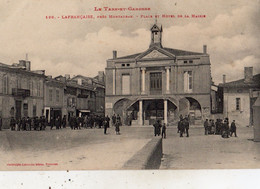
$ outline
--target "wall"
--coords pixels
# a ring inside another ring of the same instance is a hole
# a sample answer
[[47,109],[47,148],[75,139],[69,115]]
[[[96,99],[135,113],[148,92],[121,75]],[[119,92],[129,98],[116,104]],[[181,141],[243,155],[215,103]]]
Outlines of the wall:
[[[248,126],[250,123],[250,102],[249,93],[228,93],[224,92],[224,117],[228,117],[230,121],[235,120],[238,126]],[[236,110],[236,98],[240,98],[241,100],[241,110]]]
[[134,169],[138,170],[143,169],[159,169],[161,163],[161,159],[163,154],[162,143],[162,139],[161,137],[158,137],[151,139],[146,145],[131,158],[124,164],[123,169]]
[[[43,112],[43,103],[44,89],[43,91],[44,85],[44,78],[42,75],[38,75],[28,72],[21,70],[10,70],[12,69],[4,70],[0,70],[0,115],[2,115],[3,121],[3,128],[9,128],[10,119],[12,115],[11,112],[11,108],[14,108],[14,117],[16,112],[15,107],[15,101],[21,101],[21,117],[27,116],[24,110],[25,104],[28,104],[28,116],[31,117],[33,116],[33,105],[36,105],[36,116],[41,116]],[[16,96],[12,95],[12,88],[29,89],[30,91],[30,96],[28,97]],[[3,90],[3,77],[7,76],[9,85],[7,95]]]

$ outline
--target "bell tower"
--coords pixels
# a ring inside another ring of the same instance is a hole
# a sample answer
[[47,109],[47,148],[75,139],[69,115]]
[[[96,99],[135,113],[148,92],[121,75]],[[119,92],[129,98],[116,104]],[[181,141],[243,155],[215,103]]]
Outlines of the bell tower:
[[161,43],[162,37],[162,33],[163,31],[162,26],[160,27],[156,24],[158,23],[155,23],[150,30],[151,32],[151,42],[150,47],[156,46],[161,47],[162,47]]

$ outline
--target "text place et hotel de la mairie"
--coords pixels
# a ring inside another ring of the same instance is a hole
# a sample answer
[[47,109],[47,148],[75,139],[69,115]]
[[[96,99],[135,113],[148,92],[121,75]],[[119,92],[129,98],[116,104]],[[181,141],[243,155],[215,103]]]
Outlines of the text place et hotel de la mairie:
[[203,45],[203,52],[193,52],[163,47],[162,41],[163,27],[155,23],[151,28],[151,42],[149,48],[143,52],[122,57],[118,57],[116,51],[113,51],[113,58],[107,60],[107,66],[105,71],[106,79],[106,96],[105,111],[107,115],[119,114],[123,119],[131,115],[132,125],[148,125],[153,124],[155,120],[159,119],[168,124],[172,124],[177,122],[180,115],[189,115],[191,121],[201,123],[202,120],[210,117],[211,104],[210,100],[211,84],[211,65],[209,56],[207,53],[207,46]]

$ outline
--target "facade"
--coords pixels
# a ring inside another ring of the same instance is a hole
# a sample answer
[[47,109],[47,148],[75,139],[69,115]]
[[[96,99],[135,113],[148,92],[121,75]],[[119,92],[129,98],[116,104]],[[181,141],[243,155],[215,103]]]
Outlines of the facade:
[[230,82],[225,82],[225,76],[223,76],[223,83],[219,86],[223,88],[224,100],[224,113],[223,111],[224,116],[229,118],[231,120],[236,120],[237,125],[246,126],[253,125],[253,105],[260,94],[260,74],[254,75],[253,77],[253,67],[245,67],[244,70],[244,79],[242,79]]
[[11,116],[12,117],[19,118],[30,116],[28,117],[43,116],[44,98],[44,79],[45,81],[44,71],[31,71],[31,62],[26,60],[20,60],[18,64],[13,64],[12,66],[0,63],[0,114],[3,119],[3,126],[8,129]]
[[128,118],[132,119],[132,124],[146,125],[153,124],[156,119],[161,119],[167,124],[173,124],[178,120],[180,115],[190,115],[190,120],[196,123],[200,123],[204,119],[210,117],[210,113],[211,107],[210,103],[211,83],[210,58],[206,51],[206,46],[203,47],[203,53],[192,52],[162,47],[162,37],[163,29],[156,24],[151,27],[151,43],[148,49],[144,52],[122,57],[117,57],[117,52],[113,51],[113,59],[107,59],[106,76],[106,90],[105,109],[107,115],[119,114],[124,120]]
[[103,71],[99,71],[98,76],[97,76],[93,78],[80,75],[77,75],[70,80],[75,81],[82,86],[88,87],[89,91],[89,96],[92,100],[93,96],[95,98],[95,102],[93,104],[90,100],[90,104],[91,103],[89,107],[93,106],[94,104],[95,108],[91,108],[93,113],[104,116],[105,112],[104,105],[105,107],[105,78],[104,73]]
[[[78,116],[87,115],[88,115],[95,112],[95,94],[93,90],[93,87],[91,86],[82,85],[82,81],[79,79],[78,81],[74,80],[68,80],[66,84],[66,93],[65,93],[67,97],[67,105],[69,109],[74,108],[75,111],[74,112],[72,115]],[[70,114],[68,114],[70,118],[71,114]]]
[[63,117],[63,116],[65,112],[63,108],[64,100],[64,93],[65,83],[61,81],[54,79],[50,78],[52,77],[47,77],[45,81],[44,94],[44,114],[48,121],[49,123],[51,117],[56,118],[59,116],[60,118]]

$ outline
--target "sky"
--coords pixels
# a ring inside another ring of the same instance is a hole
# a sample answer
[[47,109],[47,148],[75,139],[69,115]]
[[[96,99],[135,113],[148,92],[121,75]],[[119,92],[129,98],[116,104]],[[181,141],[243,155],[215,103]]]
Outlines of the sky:
[[[202,52],[202,47],[206,43],[211,63],[211,70],[213,81],[217,84],[222,82],[222,75],[225,74],[227,81],[231,81],[243,78],[243,71],[245,66],[254,66],[254,74],[260,73],[260,38],[259,34],[260,28],[260,0],[217,0],[213,1],[203,0],[148,0],[143,2],[135,0],[128,1],[124,0],[58,0],[54,1],[48,0],[24,0],[18,1],[0,0],[0,62],[7,64],[17,63],[20,59],[24,59],[27,52],[33,70],[46,69],[46,74],[55,76],[68,74],[73,75],[79,74],[92,77],[97,75],[98,71],[104,71],[106,64],[106,60],[112,58],[112,51],[117,49],[118,57],[136,53],[143,52],[149,48],[150,38],[150,28],[155,22],[154,15],[160,15],[156,22],[163,25],[163,32],[162,43],[163,47],[180,49],[189,51]],[[126,8],[130,7],[141,8],[150,8],[150,11],[94,11],[94,7]],[[161,18],[162,14],[175,15],[206,15],[206,18]],[[133,19],[102,19],[96,17],[103,15],[134,15]],[[94,19],[60,19],[68,15],[93,15]],[[142,15],[152,15],[154,18],[140,18]],[[46,19],[46,16],[53,16],[57,19]]]

